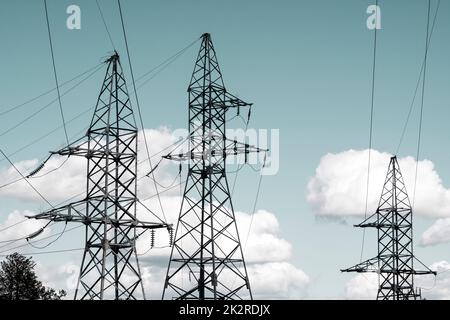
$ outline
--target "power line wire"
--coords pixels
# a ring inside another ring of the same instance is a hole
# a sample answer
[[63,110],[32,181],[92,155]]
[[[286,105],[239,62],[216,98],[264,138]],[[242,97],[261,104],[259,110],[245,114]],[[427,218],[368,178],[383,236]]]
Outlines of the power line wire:
[[[56,98],[30,115],[19,122],[0,133],[0,137],[4,136],[5,135],[19,127],[46,109],[58,100],[58,98]],[[97,72],[101,69],[99,68],[95,70],[90,74],[81,80],[73,86],[64,92],[61,96],[62,97],[66,95],[72,91],[90,78]],[[64,122],[62,126],[64,128],[66,127]]]
[[[63,127],[63,125],[61,125],[44,135],[21,147],[12,153],[8,155],[9,157],[13,156],[49,136],[55,132],[59,129]],[[58,100],[55,99],[36,112],[22,121],[0,134],[2,136],[10,132],[15,129],[41,112]],[[8,113],[17,109],[25,105],[35,101],[40,98],[56,90],[56,87],[39,95],[16,106],[12,107],[0,114],[0,115]],[[94,71],[91,76],[100,70],[104,63],[102,63],[94,67],[89,69],[69,80],[61,84],[60,87],[61,87],[92,71]],[[83,115],[92,110],[92,107],[90,107],[68,121],[66,121],[66,125],[71,122],[79,118]],[[164,64],[163,62],[156,67],[153,68],[138,79],[137,82],[143,79],[143,77],[158,69],[158,67]],[[155,78],[157,74],[146,80],[142,85],[138,87],[138,90],[149,81]],[[69,93],[69,89],[61,95],[64,96]],[[84,81],[91,77],[90,76],[83,80]],[[79,85],[70,88],[73,89]],[[0,162],[4,160],[6,159],[0,159]],[[158,75],[159,74],[162,70],[158,71]],[[162,149],[159,153],[164,151]],[[147,161],[148,159],[143,160]],[[179,51],[183,51],[183,49]],[[175,144],[179,142],[173,143]],[[170,147],[169,145],[167,149]],[[167,61],[168,59],[164,60]],[[151,156],[154,157],[155,155]]]
[[39,197],[45,201],[50,207],[54,208],[52,204],[35,188],[31,182],[27,179],[26,178],[14,164],[4,152],[1,148],[0,150],[0,153],[4,156],[11,165],[27,183],[34,191],[35,193],[39,195]]
[[[72,248],[74,249],[69,249],[57,250],[40,252],[30,253],[21,253],[21,255],[26,256],[40,255],[57,253],[61,253],[78,251],[85,250],[85,248]],[[0,255],[2,257],[6,257],[9,255]]]
[[245,251],[249,237],[250,235],[253,222],[255,213],[256,213],[257,204],[259,199],[261,188],[263,177],[262,171],[265,166],[266,162],[266,156],[265,154],[263,166],[260,171],[260,175],[258,183],[256,195],[253,206],[251,216],[251,218],[247,234],[246,239],[244,245],[244,251]]
[[414,210],[417,183],[418,171],[420,153],[421,145],[422,130],[423,118],[424,102],[425,96],[426,74],[427,69],[428,47],[429,32],[430,20],[430,16],[431,0],[428,0],[428,6],[427,25],[426,34],[425,49],[424,68],[422,86],[421,100],[421,104],[419,122],[418,136],[417,147],[416,159],[415,174],[414,183],[413,196],[412,207]]
[[[62,233],[66,233],[80,228],[84,226],[83,225],[79,225],[66,230],[62,231],[64,232],[59,232],[33,241],[34,243],[39,242],[58,236]],[[13,248],[5,249],[1,251],[0,250],[0,254],[2,254],[6,252],[14,250],[28,246],[30,243],[28,242],[14,247]]]
[[66,138],[67,145],[69,145],[69,140],[66,126],[65,125],[64,111],[63,110],[60,91],[58,81],[57,71],[56,68],[54,52],[51,34],[49,19],[47,4],[47,0],[44,0],[44,4],[46,17],[47,26],[49,41],[51,52],[52,62],[54,74],[54,76],[56,84],[56,88],[58,96],[59,107],[62,121],[64,129],[65,138]]
[[170,64],[186,51],[200,40],[202,38],[199,38],[197,39],[188,45],[171,56],[162,62],[158,65],[154,67],[150,70],[145,73],[136,79],[136,82],[138,82],[148,75],[157,70],[168,63]]
[[99,0],[95,0],[96,2],[97,7],[101,16],[101,18],[102,20],[107,33],[113,50],[115,50],[115,45],[108,27],[104,16],[100,5],[98,1]]
[[[168,59],[168,62],[157,67],[154,69],[158,69],[153,75],[138,86],[138,90],[144,86],[172,64],[185,52],[196,43],[201,39],[197,39],[197,40],[178,52],[177,54],[172,57]],[[144,77],[148,74],[145,74],[141,77]],[[139,82],[141,78],[136,81]],[[150,70],[153,71],[155,70]]]
[[[46,91],[26,101],[8,108],[1,108],[6,110],[0,112],[0,116],[3,116],[21,108],[22,107],[35,101],[51,93],[56,90],[56,88],[52,88],[52,89]],[[85,71],[66,81],[60,84],[60,88],[71,82],[96,69],[104,63],[101,63]]]
[[[403,142],[412,112],[414,108],[415,102],[422,77],[424,69],[425,61],[425,57],[422,61],[422,64],[420,70],[419,77],[418,77],[415,89],[413,96],[405,122],[403,127],[401,137],[400,135],[400,140],[397,146],[395,154],[398,155],[400,149]],[[432,38],[440,6],[442,0],[438,0],[437,6],[435,12],[431,29],[428,41],[428,48],[430,47]]]
[[[370,178],[371,154],[373,140],[373,117],[374,113],[375,91],[376,62],[377,44],[377,27],[379,14],[378,11],[379,6],[378,5],[378,0],[376,0],[376,14],[375,12],[376,18],[376,25],[374,31],[373,53],[372,74],[371,100],[370,117],[369,141],[368,160],[366,187],[365,207],[364,218],[367,219],[368,205]],[[362,261],[365,242],[365,228],[363,232],[362,242],[360,256],[360,261]]]
[[[34,145],[38,142],[49,136],[64,126],[61,125],[50,131],[44,135],[21,147],[15,151],[8,155],[9,157],[13,156],[29,147],[29,146]],[[101,64],[94,67],[71,79],[60,85],[61,87],[68,83],[93,70],[94,70],[94,74],[100,70],[103,64],[102,62]],[[66,121],[66,125],[74,121],[93,109],[93,107],[89,107],[68,121]],[[24,105],[33,101],[37,100],[37,98],[41,97],[55,90],[55,88],[40,95],[39,96],[21,104],[18,106]],[[25,122],[20,122],[19,124],[14,126],[6,131],[7,132],[0,133],[0,137],[1,136],[11,131],[19,126]],[[166,150],[172,146],[179,143],[179,140],[173,144],[162,150],[156,154],[152,155],[152,158],[158,154]],[[45,105],[38,113],[45,109],[50,105]],[[65,92],[62,96],[66,95],[69,92]],[[51,104],[55,102],[57,100],[52,100]],[[142,85],[138,87],[138,91],[142,86]],[[153,77],[147,80],[155,79]],[[0,162],[4,160],[6,159],[0,159]],[[149,160],[145,159],[140,162]],[[156,69],[154,67],[151,71]],[[149,75],[149,72],[145,73]],[[29,117],[32,118],[33,116]]]
[[[138,112],[139,117],[142,130],[142,133],[148,158],[150,168],[153,172],[153,167],[150,155],[149,149],[145,132],[145,129],[138,96],[137,91],[131,59],[126,32],[120,0],[117,0],[118,4],[123,33],[127,54],[133,85],[135,96]],[[161,199],[159,195],[158,187],[156,183],[154,183],[155,189],[158,196],[158,200],[164,220],[167,221]],[[153,179],[155,179],[154,173],[152,172]]]
[[28,219],[24,219],[11,225],[3,228],[4,229],[0,229],[0,232],[2,232],[11,228],[20,224],[25,223],[23,222],[30,220]]
[[64,228],[56,238],[45,245],[41,247],[34,245],[32,241],[28,241],[28,238],[27,240],[28,244],[32,247],[36,249],[44,249],[48,247],[57,241],[63,236],[66,231],[67,225],[67,221],[64,226]]

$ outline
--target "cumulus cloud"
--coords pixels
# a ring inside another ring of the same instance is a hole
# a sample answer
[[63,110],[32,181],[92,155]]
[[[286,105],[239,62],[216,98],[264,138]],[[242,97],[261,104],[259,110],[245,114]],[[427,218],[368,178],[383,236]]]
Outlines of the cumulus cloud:
[[[253,291],[255,298],[279,299],[277,298],[296,299],[305,297],[310,279],[305,273],[290,262],[292,255],[292,245],[281,236],[280,226],[275,214],[264,210],[258,210],[253,217],[248,213],[236,211],[235,214],[242,243],[246,245],[244,254]],[[62,201],[85,190],[86,162],[84,158],[72,157],[60,168],[66,158],[57,156],[50,159],[36,177],[30,180],[43,195],[51,201]],[[150,233],[145,234],[136,242],[144,284],[148,298],[160,300],[170,252],[168,232],[164,229],[158,230],[154,249],[150,250]],[[143,221],[154,222],[158,219],[145,208],[150,208],[157,216],[176,226],[180,208],[181,200],[179,186],[163,194],[161,200],[166,218],[163,217],[158,199],[154,196],[155,192],[153,182],[148,178],[143,178],[138,183],[138,195],[145,206],[138,204],[137,209],[138,218]],[[45,285],[67,290],[69,299],[73,297],[80,261],[70,260],[55,266],[44,257],[37,256],[38,262],[38,272]],[[160,157],[171,150],[170,146],[177,143],[182,135],[165,128],[145,130],[150,149],[150,155],[158,154],[152,160],[154,167],[159,161]],[[154,173],[159,184],[159,191],[164,190],[163,186],[178,185],[179,179],[176,175],[178,168],[169,161],[162,161]],[[36,202],[40,200],[25,182],[20,182],[0,191],[0,197],[5,197]],[[143,176],[150,171],[141,133],[138,143],[138,177]],[[16,166],[25,174],[39,166],[39,161],[35,159],[17,162]],[[0,171],[0,178],[4,181],[11,181],[19,177],[12,167]],[[30,221],[30,229],[23,229],[24,235],[37,230],[33,227],[45,222]],[[13,223],[19,218],[15,216],[4,222],[6,226]]]
[[[246,244],[245,250],[246,263],[278,262],[290,260],[292,253],[292,245],[280,236],[280,226],[275,214],[269,212],[264,210],[259,210],[253,214],[253,220],[250,214],[244,212],[236,211],[235,214],[242,245]],[[161,198],[168,223],[173,224],[175,228],[178,219],[181,201],[181,197],[173,196],[169,197],[163,196]],[[158,230],[155,245],[157,247],[165,247],[169,242],[168,233],[164,230]],[[150,239],[150,235],[148,234],[140,239],[137,243],[138,252],[144,252],[149,249]],[[138,206],[138,217],[142,220],[148,220],[152,218],[144,207]],[[158,207],[158,200],[154,198],[143,202],[146,207]],[[167,255],[168,248],[154,250],[154,255],[159,256]]]
[[303,298],[307,295],[307,291],[310,279],[304,272],[287,262],[270,262],[272,263],[256,264],[251,264],[248,268],[249,277],[251,282],[252,290],[255,299],[299,299]]
[[450,218],[445,218],[443,219],[439,219],[435,221],[433,225],[428,228],[422,235],[420,243],[421,245],[426,246],[436,245],[438,244],[450,242]]
[[436,278],[433,276],[428,276],[416,277],[416,284],[422,291],[422,296],[427,299],[432,300],[450,300],[450,263],[446,261],[440,261],[434,263],[429,266],[430,269],[437,272]]
[[[278,220],[274,214],[260,209],[254,216],[246,248],[245,256],[254,298],[259,299],[301,299],[307,295],[310,279],[304,272],[289,261],[292,256],[292,245],[281,237]],[[166,274],[170,251],[167,246],[169,242],[167,230],[158,230],[154,249],[150,250],[150,243],[149,234],[145,235],[137,241],[137,250],[141,267],[141,271],[147,299],[160,299]],[[73,297],[79,266],[77,262],[70,261],[56,266],[47,265],[43,260],[38,265],[39,274],[42,278],[45,285],[67,290],[69,299]],[[165,206],[167,219],[169,222],[176,223],[181,198],[175,197],[162,197],[162,201]],[[250,227],[251,214],[236,211],[236,217],[240,232],[242,243]],[[141,208],[138,212],[140,218],[149,220],[148,212]],[[146,205],[156,205],[150,202],[158,200],[147,200]]]
[[[20,245],[21,245],[25,242],[25,238],[41,229],[48,222],[40,220],[27,220],[26,216],[31,216],[35,214],[34,212],[26,210],[24,211],[15,210],[7,215],[6,219],[0,224],[0,230],[4,230],[0,234],[0,241],[3,241],[0,244],[0,251],[5,251],[4,254],[8,254],[10,252],[6,252],[11,248]],[[48,226],[35,240],[49,235],[51,230]],[[12,240],[16,240],[19,239],[23,240],[19,243],[19,241],[9,241]]]
[[[349,150],[335,154],[328,154],[322,157],[314,175],[308,183],[306,198],[315,211],[317,215],[331,217],[359,216],[364,215],[367,177],[368,150],[359,151],[355,150]],[[415,214],[430,218],[450,216],[450,190],[444,187],[441,179],[436,171],[432,162],[428,160],[419,161],[415,206]],[[369,213],[376,211],[391,155],[387,153],[372,150],[371,157],[370,184],[368,202]],[[413,192],[416,161],[412,156],[398,159],[408,193],[411,197]]]
[[364,273],[358,274],[348,281],[345,286],[345,299],[356,300],[375,300],[377,296],[378,288],[378,275],[375,273]]
[[[310,279],[304,272],[289,261],[291,257],[291,244],[280,237],[279,224],[274,214],[266,211],[260,210],[255,214],[247,245],[245,257],[253,294],[255,299],[301,299],[307,295]],[[168,233],[164,230],[159,230],[157,234],[155,245],[160,248],[149,250],[150,246],[149,233],[138,240],[137,245],[142,276],[147,299],[160,299],[166,274],[170,251],[168,247]],[[77,263],[69,262],[54,267],[44,266],[44,262],[41,262],[39,271],[43,278],[46,285],[64,289],[68,291],[68,298],[72,298],[74,291],[73,279],[77,278],[78,270]],[[162,200],[165,205],[168,221],[176,223],[178,215],[180,197],[163,197]],[[248,213],[236,212],[236,218],[238,223],[242,241],[244,242],[244,233],[247,234],[251,217]],[[139,215],[143,218],[148,214],[141,209]]]
[[[80,200],[85,194],[87,162],[85,158],[73,156],[69,158],[58,156],[54,156],[44,165],[46,166],[28,181],[47,199],[52,202],[59,202],[77,195]],[[152,165],[156,166],[164,153],[162,150],[167,149],[167,153],[171,150],[168,147],[179,141],[179,137],[166,127],[162,127],[157,129],[146,129],[145,133],[147,140],[152,142],[149,145],[149,151],[150,155],[155,155],[152,159]],[[0,197],[11,198],[22,200],[42,203],[43,201],[38,194],[33,191],[26,181],[22,180],[4,188],[0,189]],[[140,131],[138,138],[138,177],[145,176],[150,170],[150,165],[148,161],[142,131]],[[174,165],[167,161],[162,161],[159,167],[159,170],[155,171],[155,178],[161,186],[168,185],[173,182],[173,176],[169,168]],[[39,166],[43,162],[37,159],[17,161],[15,165],[23,175],[27,175]],[[154,193],[155,186],[150,179],[146,178],[138,181],[139,196],[144,197]],[[15,181],[21,177],[14,168],[11,166],[0,170],[0,180],[6,182]]]
[[[253,222],[250,214],[237,211],[235,214],[242,245],[246,244],[244,254],[253,293],[255,298],[264,299],[300,299],[306,295],[310,281],[309,277],[300,269],[289,262],[292,257],[292,244],[281,237],[280,226],[275,214],[264,210],[258,210],[253,217]],[[159,299],[170,253],[170,248],[165,247],[169,242],[168,235],[165,230],[159,230],[157,234],[155,245],[161,248],[153,249],[146,253],[150,245],[149,235],[143,236],[137,243],[137,249],[139,253],[145,253],[140,259],[143,269],[143,279],[150,296],[154,295],[155,289]],[[162,197],[168,223],[176,224],[179,213],[181,197]],[[144,203],[149,206],[156,206],[156,199],[151,199]],[[138,213],[143,220],[147,213],[142,208]]]
[[[436,278],[432,275],[415,276],[414,281],[415,281],[416,289],[420,289],[422,294],[422,298],[430,300],[446,300],[450,299],[450,263],[446,261],[439,261],[430,265],[429,268],[437,272]],[[345,287],[345,298],[353,300],[372,300],[376,299],[378,287],[378,275],[375,273],[366,273],[364,274],[358,274],[348,281]]]
[[53,265],[55,264],[46,264],[40,261],[36,265],[35,270],[39,280],[41,281],[44,286],[57,290],[65,290],[67,294],[66,299],[73,299],[78,280],[79,270],[80,268],[78,264],[72,261],[68,261],[61,264]]

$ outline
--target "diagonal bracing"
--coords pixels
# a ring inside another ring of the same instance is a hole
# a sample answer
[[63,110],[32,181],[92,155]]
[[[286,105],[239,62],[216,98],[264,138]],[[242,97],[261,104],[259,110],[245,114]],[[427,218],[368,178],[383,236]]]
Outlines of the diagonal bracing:
[[145,297],[135,245],[137,237],[148,229],[169,228],[171,227],[162,221],[154,222],[143,222],[136,218],[137,190],[137,140],[138,132],[119,56],[116,51],[107,61],[107,70],[89,129],[83,138],[58,151],[52,153],[64,156],[78,156],[87,158],[87,174],[86,197],[79,201],[41,213],[30,218],[51,220],[57,222],[70,222],[85,224],[85,248],[80,269],[79,279],[74,299],[106,299],[125,300]]
[[379,274],[379,284],[377,300],[412,300],[421,299],[421,292],[414,288],[414,275],[437,274],[424,266],[426,270],[420,272],[413,267],[416,260],[423,265],[413,254],[412,221],[412,209],[397,159],[394,155],[390,161],[379,204],[375,214],[356,226],[363,228],[376,228],[378,235],[378,255],[371,259],[367,260],[347,269],[341,270],[343,272],[375,272]]
[[268,151],[227,139],[225,132],[227,111],[231,108],[251,107],[252,106],[229,93],[225,88],[210,34],[204,34],[188,90],[189,98],[189,152],[178,154],[170,154],[164,157],[175,161],[188,161],[189,167],[179,218],[166,277],[163,298],[189,300],[222,300],[252,298],[251,290],[234,213],[226,172],[226,160],[228,156],[243,154],[247,155],[251,152],[262,152]]

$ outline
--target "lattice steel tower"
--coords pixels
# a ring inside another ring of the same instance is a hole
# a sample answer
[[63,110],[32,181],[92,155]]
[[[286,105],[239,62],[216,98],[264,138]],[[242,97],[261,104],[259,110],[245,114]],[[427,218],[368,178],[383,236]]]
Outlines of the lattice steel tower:
[[116,53],[107,60],[107,70],[90,126],[85,136],[67,147],[52,153],[64,156],[78,156],[87,158],[87,183],[86,198],[37,215],[30,218],[67,222],[77,222],[85,225],[85,249],[82,260],[78,284],[75,294],[75,299],[137,299],[142,289],[142,297],[145,298],[135,245],[137,230],[141,233],[148,229],[167,228],[166,224],[139,221],[136,216],[137,190],[137,140],[138,132],[118,54]]
[[188,161],[189,167],[183,198],[164,287],[163,298],[176,299],[190,299],[207,300],[252,298],[248,276],[234,214],[226,172],[226,156],[263,151],[261,149],[227,139],[225,134],[227,111],[231,108],[251,107],[251,105],[228,93],[225,88],[214,48],[209,34],[204,34],[188,90],[189,98],[189,149],[187,153],[169,155],[164,158],[179,161]]
[[[412,215],[412,209],[400,169],[398,163],[396,156],[391,158],[386,179],[383,188],[378,208],[375,213],[360,224],[354,227],[369,228],[376,228],[378,233],[378,256],[341,271],[344,272],[374,272],[379,274],[379,287],[377,297],[378,300],[410,300],[421,299],[421,294],[420,290],[415,290],[414,283],[414,275],[436,274],[421,263],[413,254]],[[416,260],[428,270],[422,271],[414,270],[414,261]]]

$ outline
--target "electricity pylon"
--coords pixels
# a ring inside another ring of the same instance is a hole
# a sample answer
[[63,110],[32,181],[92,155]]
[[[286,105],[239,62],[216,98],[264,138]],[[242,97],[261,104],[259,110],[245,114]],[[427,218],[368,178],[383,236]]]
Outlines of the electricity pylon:
[[252,298],[251,290],[235,218],[226,172],[226,158],[231,155],[245,154],[246,159],[249,152],[260,152],[264,150],[227,139],[225,132],[227,111],[231,108],[251,107],[251,105],[228,93],[225,88],[210,34],[203,34],[201,46],[188,90],[189,98],[189,150],[185,153],[165,156],[165,158],[177,161],[188,161],[189,166],[180,213],[167,272],[163,294],[163,298],[176,299],[211,300]]
[[[374,272],[379,274],[379,284],[377,300],[412,300],[421,299],[421,291],[414,288],[414,275],[436,274],[420,262],[413,254],[413,246],[412,209],[396,156],[390,159],[388,171],[376,213],[354,227],[369,228],[376,228],[378,233],[378,256],[341,271],[346,272]],[[413,269],[415,259],[428,270],[420,271]]]
[[107,61],[107,70],[90,126],[85,136],[61,150],[51,153],[63,156],[78,156],[87,158],[87,183],[86,198],[42,213],[29,218],[52,220],[56,222],[73,222],[85,224],[85,248],[82,260],[77,288],[75,294],[75,299],[137,299],[137,294],[140,286],[144,300],[145,296],[135,244],[137,237],[147,229],[170,228],[163,222],[143,222],[136,218],[137,188],[137,142],[138,132],[119,57],[116,51]]

